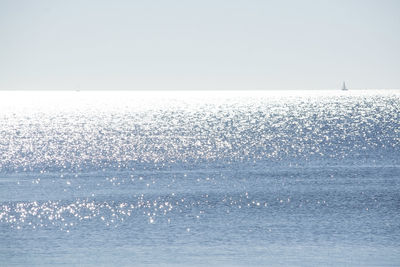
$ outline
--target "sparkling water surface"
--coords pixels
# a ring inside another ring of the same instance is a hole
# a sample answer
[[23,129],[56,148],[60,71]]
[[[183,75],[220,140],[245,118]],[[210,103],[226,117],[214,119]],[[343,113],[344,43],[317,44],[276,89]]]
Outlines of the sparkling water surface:
[[134,265],[275,266],[400,266],[400,91],[378,91],[190,92],[0,92],[0,266],[19,265]]

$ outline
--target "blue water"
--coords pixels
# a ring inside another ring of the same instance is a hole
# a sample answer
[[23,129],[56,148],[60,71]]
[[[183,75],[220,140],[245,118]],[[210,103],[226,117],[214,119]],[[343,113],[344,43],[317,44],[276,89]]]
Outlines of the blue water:
[[400,266],[400,91],[287,91],[283,92],[152,92],[0,92],[0,266],[19,265],[27,266],[38,265],[140,266],[145,265],[194,266]]

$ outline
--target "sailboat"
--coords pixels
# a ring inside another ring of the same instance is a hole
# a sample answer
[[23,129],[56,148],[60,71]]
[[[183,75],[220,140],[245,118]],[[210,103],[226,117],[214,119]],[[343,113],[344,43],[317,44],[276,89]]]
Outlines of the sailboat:
[[349,90],[348,89],[345,84],[345,82],[343,82],[342,90],[345,91]]

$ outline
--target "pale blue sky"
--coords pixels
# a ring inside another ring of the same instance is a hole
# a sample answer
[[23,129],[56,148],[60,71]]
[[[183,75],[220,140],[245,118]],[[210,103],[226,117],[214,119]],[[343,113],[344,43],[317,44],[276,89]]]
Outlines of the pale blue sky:
[[215,89],[339,89],[344,79],[350,88],[400,88],[400,0],[277,0],[273,1],[249,0],[212,0],[190,1],[166,0],[160,1],[148,0],[136,1],[70,0],[66,1],[52,0],[0,0],[0,89],[146,89],[210,90]]

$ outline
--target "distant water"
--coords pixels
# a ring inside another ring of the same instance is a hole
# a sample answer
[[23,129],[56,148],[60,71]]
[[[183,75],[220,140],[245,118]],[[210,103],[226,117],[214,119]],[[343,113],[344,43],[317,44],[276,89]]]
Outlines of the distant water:
[[143,265],[308,266],[400,266],[400,91],[288,91],[284,92],[152,92],[0,92],[0,266],[19,265],[88,265],[139,266]]

